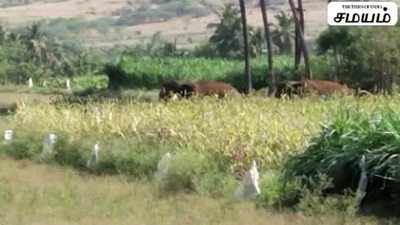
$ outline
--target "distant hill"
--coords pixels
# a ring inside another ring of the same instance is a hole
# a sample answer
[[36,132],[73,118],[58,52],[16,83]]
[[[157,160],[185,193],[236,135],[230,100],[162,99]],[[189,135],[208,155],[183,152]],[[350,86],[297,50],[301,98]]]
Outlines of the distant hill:
[[[218,22],[218,16],[215,12],[226,2],[238,2],[231,0],[100,0],[3,0],[0,4],[0,24],[10,27],[18,27],[27,25],[35,21],[43,21],[46,31],[62,40],[80,41],[88,45],[93,45],[101,47],[111,47],[117,45],[130,45],[147,41],[156,33],[161,33],[162,37],[168,40],[177,42],[179,47],[190,47],[207,39],[213,30],[207,27],[208,24]],[[322,30],[326,27],[326,0],[304,0],[307,39],[311,40]],[[260,10],[257,6],[257,1],[247,1],[249,10],[249,23],[254,26],[261,26],[262,22]],[[275,21],[271,16],[281,10],[288,11],[287,1],[281,0],[266,0],[272,23]]]

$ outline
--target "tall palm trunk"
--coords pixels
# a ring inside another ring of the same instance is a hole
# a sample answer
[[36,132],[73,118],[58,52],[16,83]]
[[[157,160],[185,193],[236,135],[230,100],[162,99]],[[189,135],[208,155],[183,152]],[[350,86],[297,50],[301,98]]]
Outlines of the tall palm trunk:
[[240,6],[243,31],[244,47],[245,67],[245,74],[247,81],[247,88],[246,92],[247,94],[251,92],[252,88],[252,80],[250,68],[249,50],[248,37],[247,19],[246,16],[246,9],[245,5],[244,0],[239,0]]
[[298,9],[297,7],[298,12],[298,16],[300,24],[300,28],[296,26],[295,31],[295,36],[296,34],[295,41],[295,69],[297,70],[299,66],[301,60],[302,50],[302,46],[301,41],[299,36],[300,36],[299,30],[301,29],[303,32],[304,35],[304,12],[303,7],[302,0],[298,0]]
[[273,61],[272,48],[270,31],[269,26],[267,13],[266,8],[265,0],[260,0],[260,4],[263,20],[264,29],[267,46],[268,54],[268,73],[270,77],[271,81],[271,85],[270,86],[268,95],[273,96],[275,95],[277,88],[277,81],[276,76],[273,71]]
[[295,23],[295,25],[298,29],[300,41],[301,43],[301,47],[303,51],[304,56],[305,70],[305,77],[302,77],[303,81],[305,79],[310,79],[312,78],[312,74],[311,69],[309,63],[309,56],[308,51],[305,40],[304,36],[304,32],[301,28],[300,20],[297,14],[295,6],[293,0],[289,0],[289,4],[292,12]]

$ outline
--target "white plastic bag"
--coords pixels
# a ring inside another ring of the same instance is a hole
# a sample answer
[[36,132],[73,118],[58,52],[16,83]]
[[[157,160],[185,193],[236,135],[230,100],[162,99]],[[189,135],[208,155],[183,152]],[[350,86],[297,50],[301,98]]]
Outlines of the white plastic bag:
[[99,154],[100,148],[98,143],[96,143],[93,148],[92,151],[91,155],[89,159],[86,164],[87,168],[93,169],[96,165],[98,162],[99,158]]
[[156,180],[160,181],[161,180],[168,174],[169,165],[173,157],[171,153],[167,152],[161,159],[158,163],[157,168],[157,172],[156,170],[155,176]]
[[66,82],[66,87],[67,91],[71,91],[71,86],[70,79],[67,79]]
[[43,160],[48,158],[49,156],[53,154],[54,146],[55,145],[57,140],[57,136],[55,134],[51,133],[44,139],[43,143],[43,147],[41,155],[40,159],[41,158]]
[[5,130],[4,133],[4,141],[5,143],[9,143],[13,140],[14,136],[14,134],[13,130]]
[[259,186],[259,178],[260,176],[257,167],[256,161],[252,161],[252,167],[245,174],[240,185],[237,189],[235,193],[235,197],[241,199],[252,199],[254,198],[261,193]]
[[33,79],[31,78],[29,78],[28,82],[28,86],[29,88],[33,88]]
[[364,198],[367,192],[368,179],[367,174],[366,161],[366,157],[364,156],[362,156],[361,161],[360,159],[359,165],[361,172],[357,190],[356,195],[356,206],[359,207],[361,206],[362,201]]

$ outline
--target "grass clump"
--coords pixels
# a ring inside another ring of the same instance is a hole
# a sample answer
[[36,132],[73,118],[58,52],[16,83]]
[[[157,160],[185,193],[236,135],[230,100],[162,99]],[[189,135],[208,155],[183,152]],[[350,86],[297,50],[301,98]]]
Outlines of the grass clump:
[[260,184],[261,194],[257,198],[257,204],[262,207],[282,209],[284,207],[289,207],[293,206],[298,203],[301,194],[303,190],[301,182],[297,179],[290,180],[286,180],[282,173],[278,170],[271,170],[266,172],[262,175]]
[[345,110],[339,113],[330,124],[323,127],[323,131],[317,137],[312,139],[311,143],[305,152],[290,159],[287,166],[287,173],[294,176],[298,176],[305,175],[309,177],[317,175],[317,173],[324,173],[335,177],[338,170],[347,169],[345,173],[353,172],[358,174],[358,162],[364,154],[367,160],[367,169],[370,174],[382,176],[394,180],[400,180],[399,168],[400,157],[400,114],[391,108],[387,107],[370,113],[363,110]]
[[96,141],[92,139],[71,139],[62,134],[57,137],[57,141],[52,150],[44,156],[44,145],[39,136],[21,133],[10,143],[1,145],[0,152],[16,159],[30,159],[40,162],[53,163],[97,174],[117,174],[126,175],[134,179],[146,179],[151,180],[156,172],[158,163],[165,152],[174,152],[174,158],[168,167],[168,172],[164,178],[160,181],[160,190],[166,193],[173,193],[183,191],[190,191],[195,192],[209,196],[222,196],[228,193],[233,193],[233,189],[237,183],[234,177],[229,174],[229,161],[210,155],[197,153],[189,150],[184,150],[175,145],[171,145],[167,143],[161,143],[151,140],[138,142],[137,140],[124,140],[120,138],[111,139],[107,142],[103,141],[99,142],[100,146],[99,156],[94,166],[88,168],[87,163],[92,155],[92,150],[93,146]]
[[386,105],[369,112],[362,109],[349,109],[340,111],[329,124],[325,125],[322,132],[314,138],[311,141],[305,152],[294,156],[289,159],[285,166],[285,171],[286,179],[300,178],[306,186],[311,189],[316,186],[310,180],[316,183],[323,183],[319,176],[323,174],[327,175],[332,181],[332,185],[323,188],[323,194],[334,193],[345,193],[349,190],[356,191],[361,173],[359,166],[360,159],[365,155],[366,161],[366,170],[368,177],[368,181],[367,194],[362,203],[362,210],[366,209],[372,206],[377,213],[390,205],[392,207],[399,204],[397,197],[400,193],[398,183],[400,179],[399,169],[400,157],[400,114],[390,106]]
[[0,154],[4,154],[16,159],[34,159],[39,155],[42,150],[43,146],[43,140],[41,140],[34,136],[18,133],[18,135],[24,135],[24,138],[15,140],[11,143],[4,143],[0,144]]
[[91,138],[85,139],[77,139],[69,138],[64,134],[58,135],[57,140],[51,152],[46,152],[46,155],[43,154],[44,150],[43,139],[44,135],[24,134],[19,132],[17,137],[10,143],[5,143],[0,146],[0,152],[16,159],[31,159],[43,162],[54,163],[64,166],[70,166],[78,169],[87,170],[94,173],[103,174],[123,174],[131,176],[135,178],[151,178],[157,168],[157,164],[161,157],[161,153],[174,147],[166,147],[151,140],[143,141],[138,144],[137,140],[126,141],[119,138],[112,139],[108,142],[100,141],[100,150],[98,160],[93,168],[87,168],[87,163],[92,155],[92,150],[94,145],[97,141]]
[[222,165],[220,161],[217,160],[209,155],[199,153],[191,151],[181,151],[173,156],[169,163],[167,172],[159,181],[160,190],[167,193],[173,193],[182,191],[187,192],[196,192],[200,194],[215,196],[215,197],[233,193],[234,189],[237,185],[235,178],[229,173],[229,164]]

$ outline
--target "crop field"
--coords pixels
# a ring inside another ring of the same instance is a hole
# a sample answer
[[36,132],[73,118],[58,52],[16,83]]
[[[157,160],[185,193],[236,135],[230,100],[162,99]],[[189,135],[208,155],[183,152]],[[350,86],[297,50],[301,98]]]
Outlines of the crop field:
[[333,27],[319,26],[326,2],[305,0],[296,2],[306,29],[295,19],[296,13],[280,0],[266,1],[270,26],[259,27],[264,9],[254,0],[239,3],[235,1],[119,0],[7,0],[0,9],[0,17],[7,19],[0,26],[0,132],[3,137],[0,143],[0,225],[41,224],[314,224],[400,224],[400,98],[398,72],[400,68],[400,26],[379,28]]
[[[21,101],[15,114],[0,117],[0,129],[14,129],[17,136],[11,145],[0,145],[1,168],[0,179],[0,206],[5,224],[54,224],[94,224],[123,223],[133,220],[139,224],[168,223],[200,224],[241,224],[245,223],[268,224],[380,224],[381,219],[356,215],[350,211],[353,197],[345,197],[341,204],[347,205],[344,209],[338,206],[337,200],[330,202],[307,195],[293,211],[289,208],[273,207],[275,201],[290,192],[276,179],[286,165],[287,159],[301,155],[309,164],[292,164],[302,171],[309,171],[313,168],[324,171],[323,164],[318,164],[322,159],[308,155],[307,150],[316,143],[315,139],[328,127],[337,128],[338,132],[353,133],[354,149],[348,153],[349,159],[357,158],[357,130],[366,124],[356,116],[360,114],[367,118],[398,111],[400,98],[396,95],[390,96],[347,97],[276,99],[255,94],[250,96],[233,96],[223,99],[209,97],[170,102],[144,101],[139,98],[124,99],[90,100],[84,104],[65,102],[49,103],[47,96],[38,94]],[[260,169],[262,194],[256,201],[244,202],[233,199],[233,193],[238,184],[238,179],[249,167],[251,160],[256,160]],[[176,162],[171,164],[171,171],[166,183],[157,183],[153,178],[159,160],[167,151],[176,155]],[[50,133],[55,133],[58,137],[54,155],[45,160],[39,158],[44,138]],[[96,167],[88,170],[85,166],[95,142],[100,144],[99,162]],[[378,145],[390,140],[378,135],[388,133],[378,130],[368,134],[376,138],[377,153],[371,149],[367,154],[380,156],[382,149]],[[396,123],[388,120],[381,129],[390,129],[394,136],[398,132]],[[385,158],[396,159],[384,154],[379,162],[382,166],[392,165],[389,169],[396,168],[395,162],[384,162]],[[11,101],[27,95],[8,93],[6,100]],[[342,145],[341,141],[332,138],[332,144],[325,144],[325,148]],[[347,123],[338,119],[343,112],[350,113]],[[319,157],[323,157],[324,151],[315,147],[312,151]],[[333,150],[325,152],[333,161],[336,156]],[[397,155],[397,148],[388,153]],[[360,149],[364,139],[360,136]]]
[[191,149],[200,152],[211,152],[221,154],[228,157],[233,157],[243,153],[246,160],[256,159],[260,161],[265,168],[276,168],[284,158],[291,154],[302,151],[311,137],[321,131],[321,125],[328,122],[338,111],[346,109],[358,109],[363,110],[367,113],[384,106],[397,107],[398,98],[374,97],[357,99],[351,97],[326,99],[312,98],[292,100],[283,100],[267,98],[261,96],[245,97],[238,97],[221,100],[210,98],[166,103],[158,102],[128,102],[121,104],[116,101],[112,101],[100,104],[96,103],[90,103],[86,105],[76,105],[62,104],[55,106],[47,104],[41,104],[31,105],[20,108],[15,116],[14,126],[17,130],[26,131],[33,130],[37,133],[43,135],[52,132],[63,134],[72,139],[94,139],[105,143],[109,140],[115,139],[130,140],[134,139],[138,141],[151,139],[172,144],[179,150]]
[[[175,57],[138,57],[127,54],[120,57],[119,61],[115,66],[114,71],[107,72],[110,75],[123,77],[124,81],[121,85],[126,85],[130,87],[143,88],[150,88],[148,89],[158,88],[163,81],[173,79],[200,80],[223,80],[233,85],[239,90],[246,86],[246,81],[243,72],[244,65],[242,61],[233,59],[224,59],[218,58],[212,59],[208,58],[196,57],[179,58]],[[265,58],[260,57],[251,61],[251,64],[254,88],[258,89],[266,87],[268,82],[265,72],[267,66]],[[281,80],[294,79],[295,72],[292,68],[291,58],[284,56],[277,56],[274,60],[275,73],[279,76]],[[316,78],[327,77],[333,73],[331,62],[325,59],[318,57],[314,57],[311,64]]]

